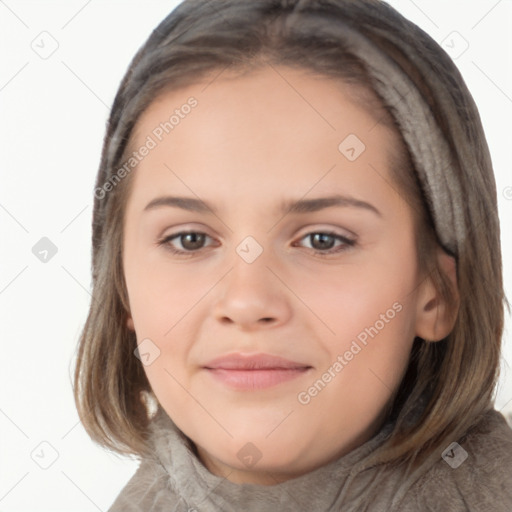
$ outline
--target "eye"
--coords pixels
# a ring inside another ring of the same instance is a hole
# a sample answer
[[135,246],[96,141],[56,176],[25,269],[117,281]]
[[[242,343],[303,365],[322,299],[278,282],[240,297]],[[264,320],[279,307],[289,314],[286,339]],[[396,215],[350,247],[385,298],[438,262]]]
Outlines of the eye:
[[[205,239],[212,239],[208,235],[202,232],[187,231],[173,234],[165,237],[157,242],[159,246],[164,246],[173,253],[176,254],[188,256],[204,248]],[[174,244],[178,244],[182,248],[176,248]]]
[[[196,253],[199,253],[201,249],[208,247],[205,243],[207,239],[213,240],[210,236],[203,232],[189,231],[178,232],[165,237],[158,241],[158,246],[163,246],[174,254],[182,256],[192,256]],[[299,240],[309,240],[310,247],[315,255],[326,256],[348,250],[356,244],[355,240],[334,232],[327,232],[320,231],[308,233]],[[294,246],[300,245],[297,241]]]
[[[300,239],[303,240],[309,240],[311,249],[317,254],[321,256],[324,256],[345,251],[356,245],[356,241],[340,234],[332,232],[324,232],[320,231],[318,232],[311,232]],[[337,241],[339,245],[336,245]]]

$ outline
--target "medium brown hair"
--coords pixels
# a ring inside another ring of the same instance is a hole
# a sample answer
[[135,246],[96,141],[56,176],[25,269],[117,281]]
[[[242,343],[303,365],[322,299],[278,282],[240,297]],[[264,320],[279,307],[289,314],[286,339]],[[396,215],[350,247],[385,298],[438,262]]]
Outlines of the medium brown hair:
[[[415,338],[407,370],[387,416],[396,422],[391,437],[374,455],[382,462],[418,461],[435,450],[440,452],[452,441],[459,438],[490,407],[498,375],[505,298],[504,298],[495,184],[489,154],[477,109],[456,66],[433,39],[389,6],[377,0],[222,0],[210,1],[186,0],[161,22],[135,56],[121,84],[111,110],[96,185],[93,215],[92,258],[93,288],[89,314],[80,337],[74,379],[74,395],[80,418],[91,439],[117,452],[142,456],[150,452],[147,441],[149,418],[140,393],[151,390],[141,362],[135,357],[136,335],[126,327],[129,305],[123,271],[123,218],[132,175],[120,180],[107,194],[104,189],[129,156],[137,120],[158,95],[181,88],[227,70],[251,71],[263,65],[295,67],[348,85],[355,101],[364,106],[395,132],[397,144],[390,163],[394,184],[416,213],[418,258],[425,277],[430,277],[450,308],[457,309],[453,288],[437,262],[435,249],[439,246],[432,219],[432,212],[413,167],[413,162],[392,115],[393,105],[385,105],[373,89],[364,63],[351,52],[344,38],[343,26],[357,30],[389,56],[415,84],[429,106],[453,154],[448,172],[454,172],[465,195],[464,223],[468,234],[455,257],[460,302],[454,328],[444,340],[435,343]],[[449,116],[439,100],[440,87],[453,103]],[[412,412],[420,399],[426,399],[423,414],[412,422]],[[460,162],[472,153],[475,167],[466,170]],[[329,37],[322,37],[321,26],[330,26]],[[418,56],[423,64],[421,69],[411,55]]]

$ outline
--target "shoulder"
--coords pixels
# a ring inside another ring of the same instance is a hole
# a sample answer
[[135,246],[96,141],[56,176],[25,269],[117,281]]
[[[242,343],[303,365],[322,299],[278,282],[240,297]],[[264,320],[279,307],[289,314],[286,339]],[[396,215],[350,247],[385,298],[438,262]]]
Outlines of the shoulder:
[[157,461],[150,459],[142,459],[137,470],[132,477],[123,488],[113,503],[108,510],[108,512],[146,512],[164,510],[162,509],[174,510],[180,500],[174,493],[170,486],[169,474],[165,470]]
[[493,409],[486,412],[474,426],[459,441],[449,444],[439,457],[438,461],[412,485],[407,493],[407,498],[398,509],[401,512],[407,512],[411,510],[456,512],[475,511],[511,512],[512,508],[512,430],[501,413]]

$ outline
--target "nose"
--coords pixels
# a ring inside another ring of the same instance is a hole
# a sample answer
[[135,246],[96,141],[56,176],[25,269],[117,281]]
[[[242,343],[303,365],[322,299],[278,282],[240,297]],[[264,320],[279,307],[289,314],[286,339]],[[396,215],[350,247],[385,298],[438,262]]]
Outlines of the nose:
[[237,255],[232,269],[220,283],[219,294],[214,307],[215,319],[224,324],[233,324],[244,330],[248,331],[285,324],[291,316],[290,292],[277,276],[279,272],[269,259],[262,254],[255,262],[248,263]]

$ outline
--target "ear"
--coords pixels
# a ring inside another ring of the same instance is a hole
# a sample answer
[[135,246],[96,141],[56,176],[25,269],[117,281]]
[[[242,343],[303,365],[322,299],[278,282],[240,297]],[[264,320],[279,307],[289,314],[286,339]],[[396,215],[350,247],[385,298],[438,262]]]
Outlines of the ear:
[[134,323],[132,318],[130,314],[128,314],[127,317],[126,324],[129,330],[134,331],[135,331]]
[[426,277],[419,287],[416,317],[416,336],[428,341],[439,341],[445,338],[453,329],[457,317],[459,305],[459,298],[456,269],[456,263],[454,258],[446,253],[439,247],[436,255],[440,270],[449,278],[455,299],[455,307],[449,307],[449,306],[434,286],[434,282],[431,274]]

